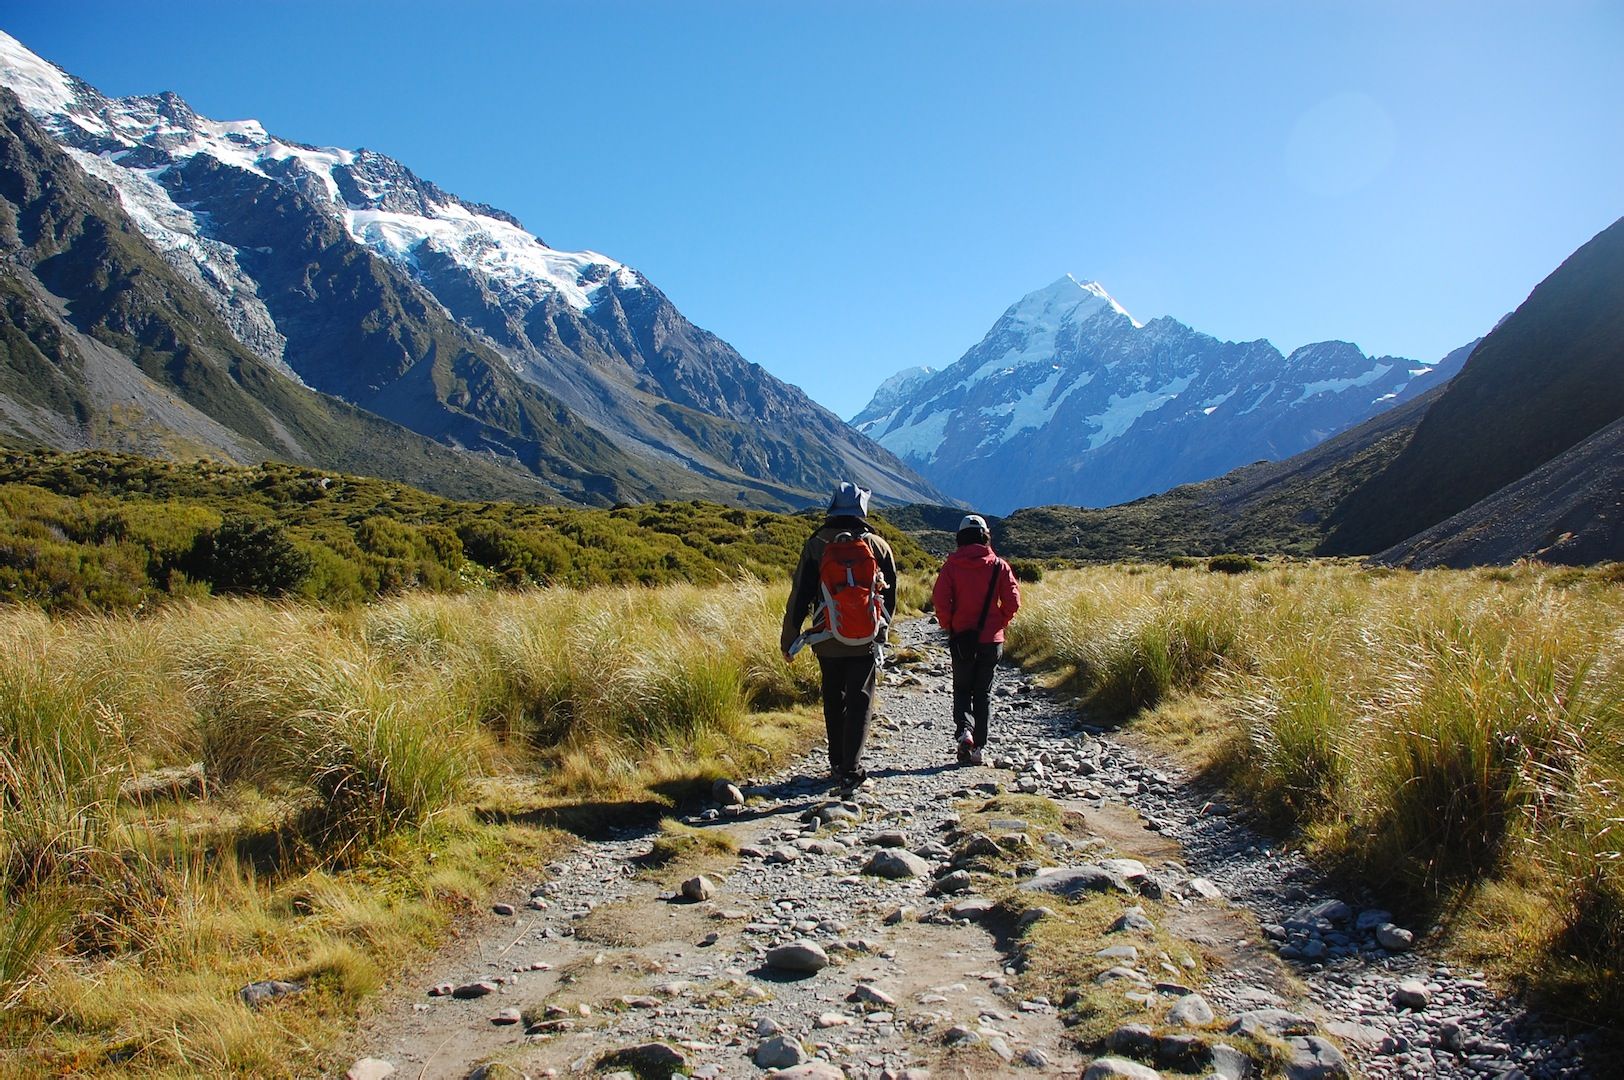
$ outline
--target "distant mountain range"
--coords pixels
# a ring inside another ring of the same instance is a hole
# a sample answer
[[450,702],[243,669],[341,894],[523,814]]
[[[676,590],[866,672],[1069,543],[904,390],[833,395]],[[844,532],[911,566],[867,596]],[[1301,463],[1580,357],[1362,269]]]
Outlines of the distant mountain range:
[[1574,564],[1624,559],[1624,224],[1623,218],[1586,243],[1533,290],[1529,297],[1475,347],[1456,378],[1285,461],[1249,465],[1213,479],[1110,508],[1039,507],[1017,511],[997,528],[1006,553],[1040,557],[1149,558],[1226,552],[1369,555],[1387,565],[1456,567],[1510,562],[1523,557]]
[[1470,345],[1434,364],[1398,357],[1370,357],[1348,342],[1330,341],[1303,346],[1285,357],[1267,341],[1225,342],[1166,317],[1139,324],[1098,284],[1066,276],[1010,306],[979,343],[946,369],[914,368],[891,377],[852,422],[953,497],[993,513],[1042,504],[1109,505],[1214,476],[1246,463],[1287,457],[1449,379],[1465,360]]
[[[315,147],[270,135],[255,121],[218,122],[199,116],[173,93],[110,99],[0,33],[0,83],[8,144],[3,321],[9,359],[0,381],[0,438],[64,448],[102,446],[249,460],[272,456],[412,481],[447,494],[546,497],[596,504],[661,497],[696,497],[785,509],[820,500],[837,477],[858,481],[889,502],[944,499],[891,454],[687,319],[639,271],[599,254],[550,249],[508,213],[449,194],[376,151]],[[321,432],[283,416],[289,410],[327,417]],[[381,440],[413,451],[376,453]]]

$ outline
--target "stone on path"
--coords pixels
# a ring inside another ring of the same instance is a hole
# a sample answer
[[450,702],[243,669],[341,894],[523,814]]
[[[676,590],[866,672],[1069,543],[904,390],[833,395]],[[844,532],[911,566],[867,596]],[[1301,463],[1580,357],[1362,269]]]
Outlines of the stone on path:
[[831,1063],[819,1061],[809,1061],[775,1072],[774,1076],[783,1080],[846,1080],[846,1074],[843,1069]]
[[907,851],[894,849],[882,849],[874,854],[862,869],[864,873],[890,879],[900,879],[927,875],[930,871],[930,864],[922,858]]
[[520,1009],[511,1007],[501,1010],[490,1017],[490,1021],[493,1025],[504,1026],[517,1024],[521,1022],[522,1014]]
[[451,992],[452,997],[463,1000],[478,998],[496,992],[499,988],[494,982],[486,981],[477,981],[457,986]]
[[1352,1075],[1349,1065],[1342,1053],[1329,1041],[1318,1036],[1288,1038],[1287,1043],[1291,1051],[1291,1059],[1286,1065],[1285,1074],[1288,1080],[1348,1080]]
[[815,942],[801,939],[768,950],[765,959],[768,966],[775,969],[796,972],[814,973],[829,965],[829,957],[823,948]]
[[1156,928],[1154,923],[1146,916],[1143,907],[1136,905],[1125,910],[1123,914],[1111,924],[1108,932],[1121,932],[1130,930],[1145,932],[1154,932]]
[[1315,1020],[1278,1008],[1260,1008],[1241,1013],[1227,1026],[1226,1031],[1231,1034],[1241,1034],[1259,1040],[1264,1036],[1279,1038],[1317,1034],[1320,1028]]
[[775,1035],[765,1040],[757,1047],[753,1059],[757,1066],[764,1069],[773,1068],[788,1068],[799,1065],[808,1060],[809,1056],[799,1041],[791,1035]]
[[724,806],[742,806],[745,802],[745,798],[741,790],[733,783],[725,779],[719,779],[713,784],[712,793],[712,800]]
[[832,1011],[820,1014],[814,1022],[814,1028],[825,1029],[848,1026],[856,1023],[856,1018],[847,1014]]
[[503,902],[492,904],[492,912],[497,915],[503,917],[512,917],[517,913],[514,905]]
[[351,1065],[345,1074],[346,1080],[383,1080],[395,1074],[396,1068],[392,1063],[382,1059],[367,1057],[358,1060]]
[[1215,1013],[1203,997],[1197,993],[1192,993],[1177,999],[1167,1016],[1167,1023],[1183,1027],[1201,1027],[1214,1022]]
[[893,1007],[896,1003],[895,998],[890,994],[871,984],[863,983],[858,985],[847,999],[859,1003],[871,1004],[887,1008]]
[[1381,947],[1389,951],[1399,952],[1407,951],[1413,946],[1414,938],[1413,932],[1389,922],[1378,926],[1376,933],[1377,940]]
[[1427,1008],[1431,1000],[1431,991],[1424,982],[1413,979],[1400,982],[1392,994],[1393,1003],[1400,1007],[1421,1010]]
[[685,899],[695,902],[702,902],[710,900],[716,894],[716,887],[712,881],[704,875],[698,875],[684,881],[681,886],[681,894]]
[[973,884],[972,878],[967,871],[960,869],[949,873],[936,880],[932,887],[931,891],[938,894],[949,895],[967,891],[972,888]]
[[1124,1058],[1104,1057],[1092,1062],[1083,1075],[1083,1080],[1160,1080],[1160,1074],[1155,1070]]
[[1222,891],[1215,883],[1204,877],[1192,877],[1185,882],[1183,886],[1184,891],[1202,899],[1211,900],[1221,899],[1223,895]]
[[666,1076],[686,1067],[686,1057],[679,1049],[661,1042],[648,1042],[612,1052],[599,1059],[597,1063],[600,1068],[626,1068],[639,1075],[648,1074]]
[[871,837],[869,842],[874,846],[882,848],[907,848],[907,836],[902,830],[884,830]]
[[956,920],[978,921],[988,916],[994,910],[995,902],[989,899],[977,897],[959,901],[951,905],[947,910],[948,915]]
[[1120,875],[1115,874],[1098,865],[1085,863],[1078,866],[1051,870],[1040,874],[1019,886],[1024,891],[1042,892],[1073,898],[1087,893],[1112,891],[1129,892],[1129,887]]

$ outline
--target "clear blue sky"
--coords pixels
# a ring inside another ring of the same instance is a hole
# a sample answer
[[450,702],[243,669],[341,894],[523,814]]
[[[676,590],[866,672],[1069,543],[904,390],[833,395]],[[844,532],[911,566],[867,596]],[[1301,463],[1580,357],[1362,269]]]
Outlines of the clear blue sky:
[[111,95],[173,89],[214,119],[256,118],[285,139],[384,151],[448,190],[510,210],[554,247],[596,249],[640,268],[692,319],[846,417],[862,406],[879,379],[907,365],[951,363],[980,338],[1005,306],[1067,272],[1099,280],[1140,320],[1166,314],[1226,339],[1268,338],[1283,348],[1339,337],[1373,351],[1432,359],[1484,332],[1571,251],[1624,213],[1624,2],[1602,2],[954,3],[742,3],[246,2],[8,2],[0,5],[0,28]]

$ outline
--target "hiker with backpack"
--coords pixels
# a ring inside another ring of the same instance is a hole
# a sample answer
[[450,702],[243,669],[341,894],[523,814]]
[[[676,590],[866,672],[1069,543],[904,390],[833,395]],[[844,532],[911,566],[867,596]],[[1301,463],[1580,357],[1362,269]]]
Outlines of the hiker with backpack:
[[953,715],[959,764],[981,765],[989,731],[991,690],[1002,651],[1004,631],[1020,607],[1019,587],[1010,565],[993,552],[987,523],[981,516],[972,514],[962,518],[956,536],[958,547],[944,562],[933,590],[934,611],[939,625],[948,633],[952,672]]
[[[794,576],[781,630],[781,652],[788,663],[804,645],[810,645],[819,663],[832,783],[843,796],[853,794],[868,778],[861,759],[871,723],[880,654],[897,602],[897,576],[894,554],[888,543],[868,526],[869,491],[843,481],[835,489],[824,523],[805,541]],[[800,629],[810,613],[812,624],[804,634]]]

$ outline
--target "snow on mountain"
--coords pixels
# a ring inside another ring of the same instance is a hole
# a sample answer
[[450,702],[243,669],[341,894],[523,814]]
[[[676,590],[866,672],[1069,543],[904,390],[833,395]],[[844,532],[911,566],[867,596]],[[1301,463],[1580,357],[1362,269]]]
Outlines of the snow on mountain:
[[1307,344],[1284,357],[1269,342],[1225,343],[1166,317],[1140,324],[1099,283],[1066,276],[1008,307],[982,341],[942,372],[922,377],[915,368],[888,381],[853,422],[951,495],[998,514],[1023,506],[1057,503],[1104,506],[1219,474],[1240,464],[1290,456],[1437,382],[1433,365],[1395,357],[1368,357],[1349,342]]
[[[850,478],[893,500],[941,500],[939,494],[890,454],[687,319],[637,270],[597,252],[555,250],[502,210],[452,195],[377,151],[312,146],[272,135],[257,120],[219,121],[200,116],[173,93],[110,99],[0,32],[0,83],[14,90],[30,113],[88,172],[112,185],[126,213],[254,351],[292,377],[458,445],[465,439],[445,412],[481,411],[482,421],[525,428],[522,412],[481,376],[407,377],[427,357],[456,367],[465,357],[489,355],[626,450],[668,468],[671,463],[734,489],[740,498],[781,498],[783,490],[821,491],[836,477]],[[373,288],[380,275],[364,269],[352,275],[349,244],[390,266],[401,278]],[[457,344],[427,327],[439,317],[458,323]],[[380,329],[379,318],[415,320],[417,328]],[[411,398],[421,393],[444,399],[424,410]],[[364,365],[353,343],[369,342]]]
[[461,200],[416,177],[393,160],[371,151],[309,146],[272,137],[257,120],[215,121],[198,115],[173,93],[112,99],[33,54],[13,38],[0,31],[0,80],[17,92],[24,105],[65,145],[122,167],[97,169],[97,174],[115,185],[126,207],[144,228],[161,221],[167,250],[189,254],[201,264],[219,253],[173,241],[175,236],[200,237],[196,221],[167,199],[157,175],[199,153],[253,174],[292,181],[340,217],[356,240],[399,265],[414,266],[423,253],[434,252],[524,295],[557,294],[571,306],[584,311],[611,281],[623,289],[638,288],[638,276],[629,267],[598,253],[553,250],[507,215]]

